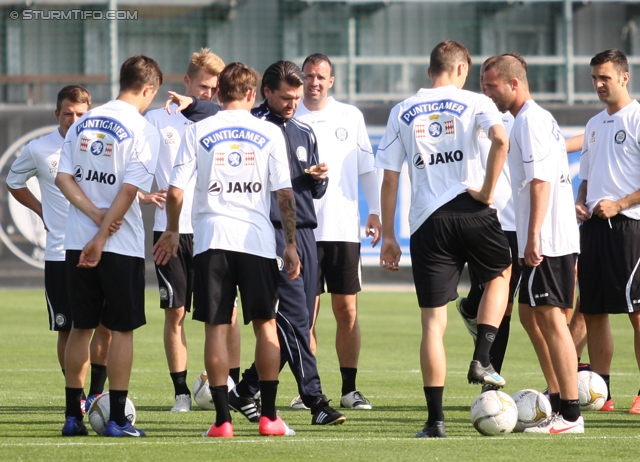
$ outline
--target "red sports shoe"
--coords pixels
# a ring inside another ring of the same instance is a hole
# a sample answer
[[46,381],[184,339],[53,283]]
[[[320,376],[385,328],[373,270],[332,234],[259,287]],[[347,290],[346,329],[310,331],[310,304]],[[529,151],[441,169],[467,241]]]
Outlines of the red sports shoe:
[[635,397],[634,396],[631,409],[629,411],[630,414],[640,414],[640,395],[639,395]]
[[600,411],[607,412],[613,412],[614,410],[614,403],[612,398],[608,400],[607,400],[603,406],[600,410]]
[[281,418],[280,416],[277,416],[275,420],[271,420],[265,416],[261,416],[259,422],[259,434],[265,436],[295,436],[295,431],[290,428]]
[[233,438],[234,434],[233,426],[232,426],[231,422],[225,422],[218,427],[214,422],[208,431],[203,434],[204,438],[205,437]]

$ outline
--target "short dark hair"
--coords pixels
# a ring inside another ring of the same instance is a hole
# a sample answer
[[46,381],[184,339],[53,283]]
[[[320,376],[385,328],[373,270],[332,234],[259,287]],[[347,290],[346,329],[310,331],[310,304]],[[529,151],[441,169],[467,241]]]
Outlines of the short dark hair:
[[315,53],[308,56],[305,59],[302,65],[303,70],[307,63],[312,63],[313,65],[317,65],[323,62],[325,62],[329,65],[330,69],[330,76],[333,76],[333,68],[332,64],[330,60],[326,55],[319,53]]
[[260,91],[263,98],[265,98],[264,89],[265,87],[275,91],[279,89],[282,81],[293,87],[298,88],[304,84],[305,78],[304,74],[296,64],[290,61],[285,61],[281,60],[269,66],[264,73],[262,79]]
[[147,85],[153,85],[159,88],[162,84],[163,80],[163,76],[159,66],[155,60],[143,55],[139,54],[127,59],[122,65],[120,71],[120,91],[138,93]]
[[218,91],[217,96],[221,103],[226,103],[234,101],[241,101],[246,95],[248,90],[256,89],[260,75],[253,69],[242,63],[234,62],[227,65],[223,70],[219,77]]
[[602,65],[608,62],[611,62],[619,73],[625,72],[629,73],[629,67],[628,63],[627,58],[622,52],[617,49],[608,49],[597,54],[592,58],[590,62],[590,66]]
[[445,74],[452,73],[459,62],[466,62],[470,69],[471,65],[471,57],[467,48],[463,45],[457,42],[451,40],[447,40],[440,43],[431,51],[429,68],[431,71],[431,75],[435,77]]
[[90,109],[92,100],[91,101],[91,96],[87,89],[79,85],[71,85],[63,87],[58,93],[56,104],[56,111],[61,111],[61,105],[64,100],[68,100],[74,104],[86,104]]
[[501,55],[502,56],[509,56],[514,58],[519,61],[522,66],[523,67],[525,72],[528,72],[528,66],[522,55],[516,52],[508,52]]
[[510,81],[512,78],[516,78],[528,88],[528,81],[527,76],[526,63],[522,57],[517,57],[510,54],[504,54],[499,56],[494,60],[490,61],[486,66],[484,72],[494,69],[500,79],[506,82]]

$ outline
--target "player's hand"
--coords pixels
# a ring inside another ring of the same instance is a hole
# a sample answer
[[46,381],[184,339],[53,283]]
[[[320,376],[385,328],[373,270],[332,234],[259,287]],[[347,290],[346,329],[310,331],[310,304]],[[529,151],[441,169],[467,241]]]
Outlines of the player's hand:
[[291,244],[286,246],[283,253],[283,259],[285,264],[285,268],[287,272],[287,277],[289,281],[295,280],[300,274],[301,270],[301,266],[299,258],[295,244]]
[[469,194],[473,199],[486,205],[492,205],[493,203],[493,198],[488,196],[480,190],[473,189],[468,187],[467,191]]
[[327,178],[328,174],[328,167],[326,163],[321,163],[316,165],[311,166],[307,169],[309,174],[311,175],[314,180],[322,180]]
[[588,220],[590,217],[587,206],[582,202],[576,202],[575,208],[576,212],[576,217],[578,222],[581,223]]
[[164,205],[162,204],[166,202],[167,191],[167,187],[157,191],[149,194],[145,194],[141,192],[138,192],[139,202],[145,205],[154,204],[163,211]]
[[113,235],[113,234],[119,230],[123,222],[121,221],[123,220],[119,220],[110,224],[109,229],[109,236]]
[[152,249],[154,263],[158,265],[166,265],[171,257],[177,257],[179,245],[179,232],[165,231],[160,237]]
[[165,103],[164,107],[168,114],[171,114],[171,104],[177,104],[178,106],[175,110],[175,114],[179,113],[188,107],[193,103],[193,99],[189,96],[185,96],[178,93],[172,91],[168,91],[169,97]]
[[101,258],[102,250],[105,243],[95,237],[86,244],[81,253],[77,267],[80,268],[95,268],[98,264]]
[[604,199],[597,204],[594,208],[593,213],[599,217],[603,219],[608,219],[613,217],[617,215],[622,209],[618,202]]
[[530,267],[534,267],[538,266],[542,263],[543,259],[539,252],[539,239],[533,239],[529,238],[524,250],[524,261],[526,265]]
[[379,241],[381,237],[382,226],[378,214],[370,214],[367,219],[365,224],[366,234],[367,237],[372,236],[373,238],[371,243],[372,247],[375,247]]
[[402,253],[400,247],[395,238],[383,238],[382,243],[380,254],[380,266],[391,271],[399,271],[399,263]]

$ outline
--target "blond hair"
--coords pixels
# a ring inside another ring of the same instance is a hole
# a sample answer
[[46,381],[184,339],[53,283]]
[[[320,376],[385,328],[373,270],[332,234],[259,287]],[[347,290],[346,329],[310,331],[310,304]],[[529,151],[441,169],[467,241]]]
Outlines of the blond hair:
[[201,69],[205,70],[208,73],[217,76],[221,73],[225,66],[223,60],[215,54],[210,51],[209,48],[203,48],[199,51],[192,54],[186,73],[191,79],[195,78]]

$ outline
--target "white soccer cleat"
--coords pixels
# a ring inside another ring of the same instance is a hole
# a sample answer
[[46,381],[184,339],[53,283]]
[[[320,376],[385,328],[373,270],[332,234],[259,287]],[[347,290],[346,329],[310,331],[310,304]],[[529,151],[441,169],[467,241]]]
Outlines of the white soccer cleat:
[[191,410],[191,396],[187,394],[183,394],[179,395],[176,395],[176,399],[174,405],[171,409],[171,412],[187,412]]
[[574,422],[566,421],[561,415],[556,413],[544,421],[540,425],[533,427],[525,428],[523,432],[528,433],[559,434],[570,433],[584,433],[584,421],[582,415]]
[[298,410],[308,410],[309,408],[305,405],[300,396],[301,395],[297,395],[290,403],[290,407],[293,409]]
[[340,407],[343,408],[358,410],[368,410],[372,409],[370,402],[358,391],[354,391],[342,396],[340,402]]

